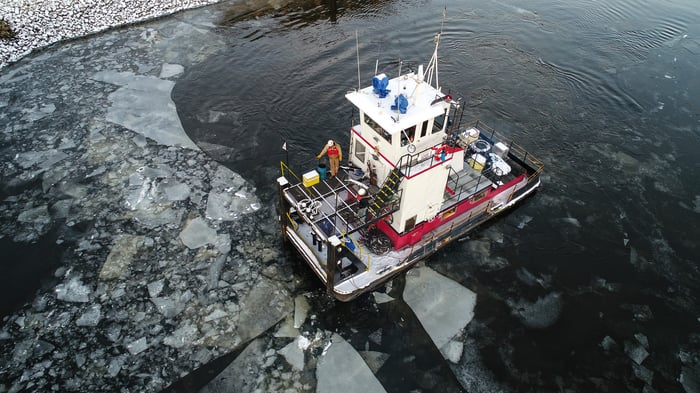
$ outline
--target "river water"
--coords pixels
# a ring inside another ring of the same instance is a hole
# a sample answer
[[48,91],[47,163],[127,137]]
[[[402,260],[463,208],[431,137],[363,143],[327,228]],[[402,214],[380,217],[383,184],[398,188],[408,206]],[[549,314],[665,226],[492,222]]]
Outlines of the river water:
[[[311,317],[306,328],[312,331],[336,332],[359,351],[375,351],[389,356],[375,375],[386,391],[520,392],[638,391],[638,392],[698,392],[700,389],[699,237],[700,238],[700,182],[696,154],[700,147],[700,12],[692,0],[511,1],[230,1],[106,35],[88,38],[28,58],[10,71],[19,75],[3,82],[6,141],[20,141],[11,133],[58,128],[47,122],[32,126],[27,118],[46,107],[40,83],[21,73],[33,67],[68,74],[64,63],[75,67],[75,81],[55,89],[75,103],[46,110],[72,119],[66,120],[66,130],[77,125],[101,154],[78,170],[90,173],[93,167],[111,159],[97,176],[125,171],[121,158],[110,155],[99,132],[110,140],[126,139],[119,154],[137,154],[129,159],[135,167],[143,160],[159,162],[160,168],[176,163],[174,171],[164,171],[193,189],[174,205],[187,213],[193,203],[201,208],[215,170],[197,154],[153,147],[140,138],[136,146],[146,147],[135,153],[130,141],[102,119],[117,87],[105,87],[95,81],[142,83],[141,74],[158,76],[160,61],[185,65],[174,81],[171,97],[185,132],[206,154],[256,186],[256,196],[266,213],[248,216],[270,221],[216,226],[219,235],[230,229],[234,258],[228,258],[222,277],[236,285],[234,290],[218,288],[215,297],[207,287],[199,293],[197,274],[187,277],[189,267],[165,277],[172,287],[197,292],[199,299],[188,299],[184,316],[159,318],[146,291],[164,268],[185,268],[178,258],[201,269],[200,255],[177,250],[180,218],[165,220],[172,228],[173,235],[163,230],[160,220],[144,230],[159,245],[160,270],[148,267],[121,286],[120,308],[108,302],[114,292],[97,281],[94,265],[102,263],[116,234],[140,229],[138,220],[124,225],[119,214],[98,212],[78,220],[69,237],[60,230],[11,241],[12,236],[0,237],[5,254],[31,263],[4,266],[13,297],[1,310],[13,316],[0,337],[3,359],[11,359],[14,369],[0,375],[0,388],[40,382],[44,376],[23,375],[21,368],[33,359],[17,349],[32,347],[37,338],[26,338],[24,347],[7,341],[41,318],[51,318],[53,299],[39,296],[63,280],[91,288],[105,311],[97,316],[97,338],[85,338],[82,361],[94,351],[102,367],[87,376],[105,374],[106,364],[120,379],[100,378],[100,390],[137,389],[142,378],[149,388],[166,386],[193,363],[202,367],[169,388],[171,391],[193,390],[205,384],[239,352],[236,351],[217,360],[211,358],[227,352],[220,346],[206,350],[170,345],[161,352],[172,331],[180,331],[177,318],[202,321],[209,311],[192,310],[206,298],[215,306],[215,298],[253,284],[262,267],[246,266],[257,247],[276,257],[292,293],[308,298]],[[439,83],[465,104],[465,118],[477,118],[512,137],[546,164],[541,190],[516,208],[429,258],[424,264],[477,294],[474,318],[460,335],[464,350],[458,363],[445,360],[402,297],[406,277],[398,277],[383,290],[395,299],[380,305],[368,294],[348,304],[331,301],[317,279],[273,230],[279,160],[287,159],[300,171],[315,164],[315,156],[329,137],[346,146],[352,114],[343,94],[358,86],[358,51],[361,85],[367,85],[376,69],[393,77],[401,69],[428,64],[435,34],[442,29]],[[83,281],[68,281],[73,268],[46,262],[56,246],[69,248],[66,238],[74,236],[78,255],[100,248],[81,269]],[[21,179],[2,189],[7,232],[13,231],[11,205],[24,202],[23,188],[37,188],[40,181]],[[149,363],[177,357],[177,366],[157,378],[132,376],[150,370]],[[57,282],[44,284],[31,306],[33,291],[40,285],[20,289],[15,270],[37,281],[46,276]],[[128,354],[124,343],[148,342],[149,350]],[[113,326],[123,330],[109,341],[98,332]],[[84,325],[70,328],[71,341],[87,335]],[[82,315],[61,303],[65,321]],[[42,337],[60,337],[55,326],[46,327]],[[30,100],[12,86],[31,86]],[[90,184],[95,175],[83,176],[74,186]],[[101,70],[117,69],[128,75],[106,75]],[[1,152],[32,150],[23,144]],[[122,315],[138,310],[139,322]],[[66,356],[54,357],[54,370]],[[33,163],[14,164],[29,171]],[[43,165],[51,159],[30,157]],[[137,371],[126,377],[127,364]]]
[[[700,13],[692,1],[631,0],[579,1],[538,0],[525,3],[512,1],[451,1],[295,2],[276,11],[224,20],[217,31],[228,41],[225,50],[190,69],[172,92],[184,127],[195,141],[212,144],[211,154],[256,184],[266,200],[273,200],[277,162],[284,157],[280,146],[287,141],[291,163],[306,168],[326,139],[346,140],[351,114],[342,95],[357,85],[357,49],[359,53],[362,85],[368,84],[377,63],[379,71],[395,76],[399,68],[427,64],[446,4],[439,78],[444,89],[464,98],[467,117],[479,118],[511,134],[546,164],[542,191],[510,213],[431,258],[426,264],[478,293],[477,310],[468,333],[486,380],[517,391],[608,391],[631,390],[682,391],[679,378],[691,386],[686,353],[698,350],[698,249],[700,206],[697,150],[700,146],[699,97]],[[378,316],[360,306],[335,306],[325,311],[331,329],[356,324],[394,326],[396,315]],[[206,120],[210,110],[236,114],[234,120],[211,127]],[[645,336],[649,355],[641,365],[629,360]],[[398,364],[382,375],[387,382],[410,379]],[[407,381],[398,391],[413,387]]]

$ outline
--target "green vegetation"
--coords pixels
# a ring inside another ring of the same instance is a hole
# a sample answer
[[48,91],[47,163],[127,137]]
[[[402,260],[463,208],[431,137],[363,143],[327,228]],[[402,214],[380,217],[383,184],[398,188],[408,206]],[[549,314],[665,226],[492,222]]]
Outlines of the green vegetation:
[[10,26],[4,19],[0,19],[0,39],[11,39],[15,37],[16,35],[15,33]]

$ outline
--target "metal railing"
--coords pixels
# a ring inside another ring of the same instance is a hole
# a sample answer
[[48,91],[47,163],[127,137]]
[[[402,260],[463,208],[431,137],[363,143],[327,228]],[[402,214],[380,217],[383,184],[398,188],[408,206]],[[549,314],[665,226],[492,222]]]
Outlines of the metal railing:
[[525,150],[523,147],[517,144],[510,138],[498,132],[481,121],[477,119],[468,123],[463,128],[467,129],[472,127],[477,129],[483,137],[491,142],[497,140],[507,145],[509,149],[509,154],[517,161],[532,170],[527,180],[533,179],[541,173],[544,167],[544,163]]

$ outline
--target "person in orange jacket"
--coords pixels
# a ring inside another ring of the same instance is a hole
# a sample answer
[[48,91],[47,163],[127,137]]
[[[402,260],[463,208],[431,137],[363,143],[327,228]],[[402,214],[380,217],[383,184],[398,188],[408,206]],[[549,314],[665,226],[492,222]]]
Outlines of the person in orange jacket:
[[329,140],[328,142],[321,152],[317,156],[318,160],[325,154],[327,154],[330,162],[330,170],[331,176],[336,176],[338,172],[339,168],[339,164],[342,159],[342,151],[339,145],[332,140]]

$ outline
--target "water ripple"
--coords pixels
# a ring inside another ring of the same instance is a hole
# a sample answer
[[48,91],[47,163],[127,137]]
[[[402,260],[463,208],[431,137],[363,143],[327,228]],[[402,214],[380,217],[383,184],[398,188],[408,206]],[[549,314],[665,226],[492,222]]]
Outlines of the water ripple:
[[550,70],[562,79],[573,89],[580,92],[589,97],[593,101],[601,102],[603,105],[634,110],[642,112],[643,108],[638,101],[622,88],[618,86],[614,81],[608,78],[604,78],[605,75],[596,70],[590,70],[549,62],[542,59],[538,59],[538,63]]

